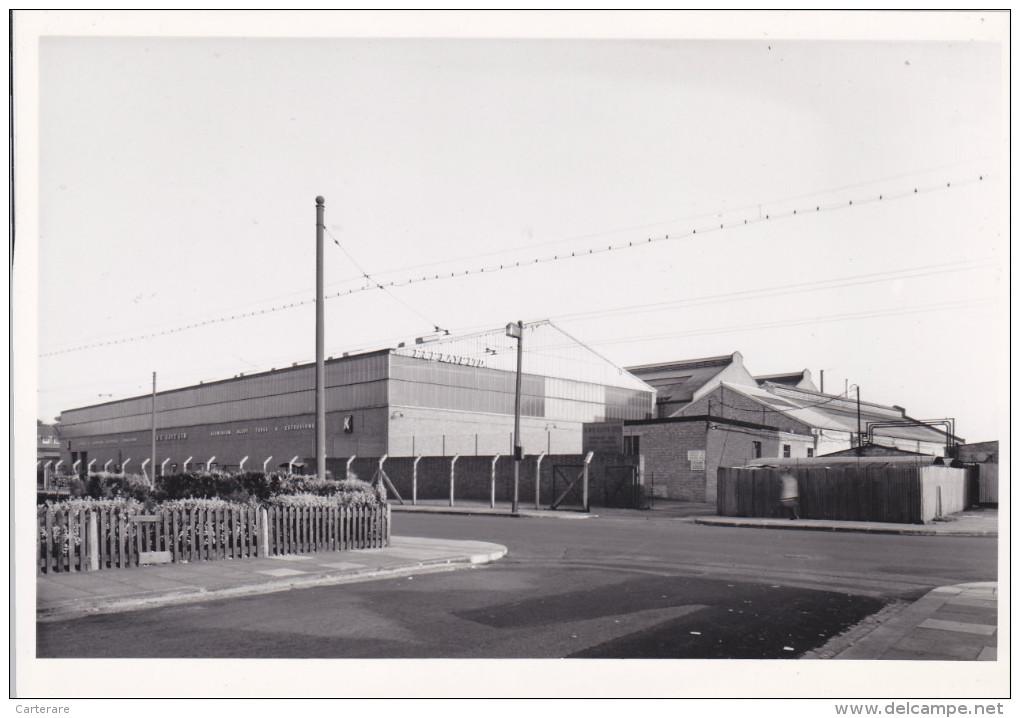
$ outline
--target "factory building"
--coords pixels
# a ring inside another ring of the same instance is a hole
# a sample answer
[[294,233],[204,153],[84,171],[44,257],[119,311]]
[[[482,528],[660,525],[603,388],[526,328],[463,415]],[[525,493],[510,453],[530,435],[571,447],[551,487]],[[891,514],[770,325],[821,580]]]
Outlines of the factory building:
[[951,422],[940,421],[930,425],[908,416],[904,408],[859,401],[854,397],[825,394],[816,389],[808,370],[783,374],[753,375],[744,367],[742,354],[736,352],[726,355],[629,367],[628,371],[658,389],[655,419],[625,421],[622,426],[622,442],[628,453],[641,453],[646,486],[658,497],[687,501],[713,503],[716,498],[716,474],[720,466],[739,466],[757,458],[808,459],[862,444],[941,457],[963,440],[953,434]]
[[[501,329],[456,337],[445,336],[331,359],[325,362],[327,458],[402,456],[506,455],[512,453],[518,342]],[[153,432],[156,440],[157,473],[201,467],[245,470],[307,465],[315,456],[315,364],[309,363],[159,392],[141,396],[63,411],[60,417],[61,457],[79,472],[106,470],[139,472],[150,457]],[[524,325],[521,404],[521,444],[525,454],[580,452],[583,423],[651,418],[655,409],[655,390],[545,320]]]

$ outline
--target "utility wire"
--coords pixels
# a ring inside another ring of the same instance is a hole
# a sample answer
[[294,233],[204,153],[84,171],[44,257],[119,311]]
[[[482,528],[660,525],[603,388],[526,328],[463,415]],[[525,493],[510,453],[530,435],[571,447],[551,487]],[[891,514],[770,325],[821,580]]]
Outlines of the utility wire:
[[348,258],[366,280],[376,287],[382,290],[389,296],[398,302],[417,316],[433,326],[436,332],[449,332],[443,329],[394,293],[382,285],[365,271],[346,248],[342,245],[330,231],[324,227],[325,231],[330,237],[334,243]]
[[[601,254],[613,251],[645,246],[659,242],[695,238],[699,234],[706,234],[801,215],[838,211],[880,202],[887,202],[928,193],[948,190],[952,188],[984,181],[986,175],[979,175],[977,179],[966,179],[954,182],[950,181],[926,187],[918,187],[893,194],[882,193],[866,197],[804,207],[777,214],[768,213],[761,217],[751,217],[671,234],[596,247],[522,261],[510,262],[460,271],[400,279],[387,282],[378,282],[362,271],[362,275],[370,280],[371,284],[325,295],[324,299],[339,298],[371,289],[382,289],[503,271]],[[81,351],[94,348],[123,344],[169,335],[205,326],[278,312],[297,307],[313,304],[316,300],[312,298],[258,310],[214,318],[171,329],[100,342],[92,342],[60,350],[39,353],[40,358]],[[433,322],[419,314],[424,319],[435,326]]]

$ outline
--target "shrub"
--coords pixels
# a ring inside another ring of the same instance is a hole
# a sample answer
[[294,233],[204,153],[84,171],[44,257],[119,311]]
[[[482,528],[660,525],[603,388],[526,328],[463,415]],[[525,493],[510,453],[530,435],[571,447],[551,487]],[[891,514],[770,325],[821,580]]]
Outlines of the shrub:
[[358,492],[343,492],[326,496],[308,493],[301,493],[280,495],[273,497],[268,501],[269,505],[285,507],[318,508],[365,507],[372,507],[380,505],[374,493],[370,492],[356,491]]
[[158,510],[179,510],[184,511],[196,509],[216,510],[225,509],[230,510],[238,507],[240,503],[218,498],[186,498],[167,501],[159,504]]
[[[49,501],[37,507],[37,515],[42,518],[50,508],[58,511],[93,510],[108,508],[118,509],[123,517],[142,513],[145,508],[142,503],[130,498],[100,499],[86,497],[55,502]],[[47,533],[45,525],[40,522],[39,535],[42,543],[54,547],[57,553],[65,556],[69,554],[71,545],[80,546],[82,539],[82,527],[81,523],[76,523],[73,533],[68,533],[66,523],[59,521],[49,529],[51,542],[47,542]]]

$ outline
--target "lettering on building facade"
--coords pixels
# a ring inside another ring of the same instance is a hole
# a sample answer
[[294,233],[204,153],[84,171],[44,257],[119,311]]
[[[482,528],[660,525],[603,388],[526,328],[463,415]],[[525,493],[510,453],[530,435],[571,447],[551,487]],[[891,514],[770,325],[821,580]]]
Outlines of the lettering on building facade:
[[437,352],[427,351],[419,349],[415,349],[410,352],[411,357],[432,361],[441,362],[474,367],[485,367],[485,361],[481,359]]

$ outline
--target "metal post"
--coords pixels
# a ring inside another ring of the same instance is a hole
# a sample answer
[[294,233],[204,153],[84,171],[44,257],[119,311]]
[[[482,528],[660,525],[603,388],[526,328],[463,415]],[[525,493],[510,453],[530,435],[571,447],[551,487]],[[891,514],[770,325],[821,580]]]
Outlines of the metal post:
[[43,469],[43,489],[48,491],[49,476],[50,468],[53,460],[49,460],[44,463]]
[[523,322],[519,320],[516,324],[512,323],[507,325],[506,334],[517,339],[517,359],[515,405],[514,440],[514,475],[512,505],[512,512],[515,514],[519,513],[519,473],[522,456],[520,430],[521,399],[522,381],[523,329]]
[[93,459],[88,462],[88,464],[86,470],[87,475],[92,473],[92,466],[96,463],[97,459]]
[[538,456],[536,460],[535,483],[535,508],[540,509],[540,469],[542,461],[547,454],[543,452]]
[[316,396],[315,400],[316,410],[316,468],[319,479],[325,479],[325,446],[326,440],[325,395],[324,346],[324,274],[323,270],[324,256],[324,198],[317,195],[316,200],[316,374]]
[[126,471],[126,467],[129,462],[131,461],[131,457],[127,458],[129,459],[124,460],[124,461],[121,466],[121,475],[125,475]]
[[151,458],[147,457],[148,458],[144,459],[141,465],[141,469],[145,478],[150,481],[150,486],[153,486],[153,481],[149,479],[149,477],[146,470],[146,466],[151,462]]
[[345,475],[345,479],[349,477],[351,473],[351,466],[357,455],[355,454],[348,458],[346,464]]
[[459,453],[452,457],[450,467],[450,487],[449,504],[452,508],[455,504],[455,466],[456,462],[459,457]]
[[190,456],[184,461],[183,466],[183,473],[187,473],[188,468],[188,464],[192,461],[193,457],[194,456]]
[[267,470],[267,466],[269,462],[273,459],[272,455],[271,455],[264,461],[263,466],[263,474],[265,474]]
[[215,455],[214,454],[206,463],[206,471],[210,471],[211,469],[211,465],[215,459]]
[[156,464],[156,376],[156,372],[153,370],[152,381],[151,414],[151,453],[150,457],[153,468],[153,476],[150,482],[150,486],[154,487],[155,482]]
[[491,463],[490,492],[490,508],[495,508],[495,498],[496,476],[496,465],[501,455],[497,453],[494,456]]
[[249,457],[250,456],[246,456],[242,458],[239,464],[239,472],[243,473],[244,470],[244,466]]
[[583,493],[582,497],[583,507],[584,512],[590,512],[589,497],[589,466],[593,456],[593,452],[589,451],[586,456],[584,462]]
[[170,461],[170,457],[166,457],[163,462],[162,461],[160,472],[161,470],[161,475],[165,476],[166,470],[166,464]]
[[857,441],[859,452],[862,451],[863,443],[863,438],[861,428],[861,417],[860,394],[859,386],[856,386],[857,412]]
[[297,461],[299,457],[300,456],[296,455],[288,462],[288,474],[293,474],[293,466]]
[[108,472],[110,463],[112,463],[113,459],[109,459],[104,463],[104,467],[103,468],[104,472]]
[[412,505],[417,505],[417,478],[418,464],[423,457],[419,455],[414,458],[412,473]]

